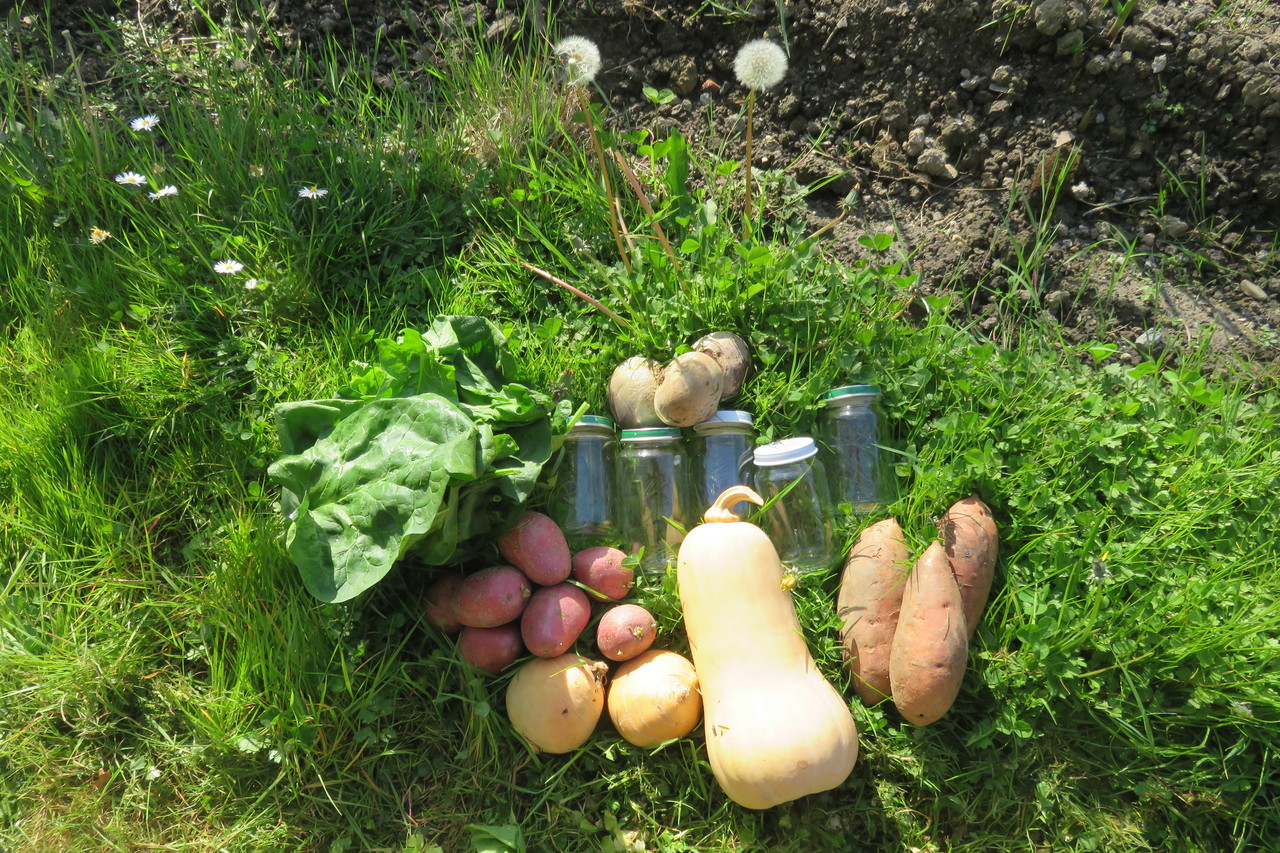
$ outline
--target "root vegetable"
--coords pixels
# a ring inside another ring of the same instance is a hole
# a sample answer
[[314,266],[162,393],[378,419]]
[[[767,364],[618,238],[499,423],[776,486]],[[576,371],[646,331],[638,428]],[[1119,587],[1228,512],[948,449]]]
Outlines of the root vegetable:
[[531,653],[540,657],[551,658],[564,653],[578,638],[590,619],[591,608],[590,601],[585,593],[575,585],[565,582],[536,590],[532,595],[521,617],[519,631],[525,645]]
[[614,661],[629,660],[646,651],[656,638],[657,624],[651,613],[643,607],[633,604],[621,604],[609,609],[603,614],[597,627],[597,644],[602,654]]
[[522,571],[532,582],[546,586],[554,585],[565,580],[571,572],[571,554],[565,535],[555,521],[545,514],[534,512],[525,512],[513,526],[498,538],[498,548],[503,558]]
[[998,550],[997,526],[987,506],[976,494],[955,503],[937,525],[943,540],[947,557],[961,593],[965,618],[969,637],[973,636],[987,603],[993,579]]
[[617,366],[611,376],[608,387],[608,405],[619,427],[625,429],[662,426],[662,422],[656,412],[654,400],[663,365],[652,359],[637,356],[628,359]]
[[495,675],[519,658],[525,650],[517,623],[509,623],[504,625],[488,628],[463,627],[458,638],[458,652],[464,661],[482,671]]
[[572,572],[575,579],[588,588],[588,593],[593,599],[598,601],[623,599],[630,590],[634,582],[634,569],[624,565],[625,555],[620,549],[604,546],[583,549],[572,557]]
[[721,399],[730,399],[739,393],[750,367],[750,352],[745,340],[731,332],[709,332],[693,344],[693,350],[702,352],[715,359],[722,369],[724,376]]
[[436,580],[428,588],[424,595],[422,603],[424,618],[431,626],[445,634],[456,634],[464,627],[455,617],[452,607],[452,598],[464,578],[460,575],[450,574]]
[[943,716],[950,708],[959,692],[967,664],[968,634],[964,619],[962,598],[941,542],[935,542],[917,559],[905,586],[899,619],[890,654],[890,679],[892,699],[907,722],[920,726],[929,725]]
[[664,424],[677,427],[689,427],[706,420],[717,410],[724,382],[724,374],[718,362],[707,354],[694,351],[677,356],[662,372],[654,399],[655,412]]
[[608,714],[619,734],[633,745],[647,747],[687,735],[697,726],[701,713],[701,699],[696,672],[691,662],[676,652],[665,650],[649,650],[620,666],[612,678],[606,696]]
[[890,696],[890,652],[899,617],[905,583],[911,567],[910,555],[896,519],[886,519],[865,528],[851,549],[844,564],[837,600],[837,613],[844,623],[841,634],[846,662],[853,677],[854,690],[866,705],[875,705]]
[[512,678],[506,693],[506,706],[508,717],[513,727],[535,750],[550,753],[566,753],[578,748],[587,742],[595,728],[603,711],[605,699],[604,681],[607,675],[607,664],[570,653],[553,658],[536,658],[525,663]]
[[463,625],[473,627],[495,627],[518,619],[523,611],[532,592],[532,585],[524,574],[512,566],[501,565],[483,569],[464,578],[451,599],[451,605],[455,618]]

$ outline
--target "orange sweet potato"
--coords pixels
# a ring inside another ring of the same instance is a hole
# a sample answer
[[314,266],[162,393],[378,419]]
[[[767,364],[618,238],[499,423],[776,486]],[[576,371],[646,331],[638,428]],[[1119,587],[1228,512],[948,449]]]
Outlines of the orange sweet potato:
[[976,494],[955,503],[937,524],[952,571],[960,588],[968,633],[971,638],[985,609],[992,584],[998,549],[997,526],[987,506]]
[[837,600],[837,613],[844,623],[841,634],[846,662],[853,677],[854,690],[866,705],[875,705],[890,696],[889,666],[891,646],[898,622],[905,582],[911,567],[910,555],[897,522],[890,517],[864,529],[845,560]]
[[942,543],[934,542],[918,559],[905,585],[898,624],[891,651],[889,672],[892,699],[903,717],[912,724],[923,726],[936,721],[948,711],[959,692],[967,664],[968,636],[960,590],[953,575]]

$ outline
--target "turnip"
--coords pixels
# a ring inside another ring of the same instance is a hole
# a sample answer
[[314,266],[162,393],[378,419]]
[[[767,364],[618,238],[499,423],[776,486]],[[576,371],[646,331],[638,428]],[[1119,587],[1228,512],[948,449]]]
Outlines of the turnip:
[[638,356],[627,359],[617,366],[611,376],[608,387],[608,405],[619,427],[625,429],[662,426],[662,422],[655,411],[654,400],[662,367],[660,363],[651,359]]
[[731,332],[720,331],[706,334],[693,344],[692,350],[705,353],[717,361],[724,374],[723,386],[721,390],[721,400],[730,399],[739,393],[749,369],[750,361],[750,353],[746,342],[739,336]]
[[716,412],[721,397],[724,380],[724,372],[716,360],[703,352],[691,351],[676,357],[662,372],[654,400],[654,406],[659,418],[669,426],[689,427],[706,420]]

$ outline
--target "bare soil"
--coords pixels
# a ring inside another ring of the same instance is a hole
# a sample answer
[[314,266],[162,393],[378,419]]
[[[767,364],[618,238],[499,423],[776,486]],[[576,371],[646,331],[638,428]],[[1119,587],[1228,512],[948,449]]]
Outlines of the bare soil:
[[[329,33],[380,53],[382,72],[392,81],[420,76],[405,62],[429,63],[447,55],[463,30],[477,29],[498,40],[586,35],[598,43],[606,63],[596,82],[618,124],[678,130],[695,143],[742,157],[744,88],[732,76],[735,52],[749,38],[770,37],[787,47],[791,65],[783,83],[760,96],[755,124],[755,168],[784,170],[810,189],[805,201],[815,229],[848,212],[828,233],[830,252],[852,261],[866,255],[857,238],[868,232],[891,232],[923,295],[947,295],[979,332],[1000,339],[1017,334],[1017,318],[1037,313],[1062,326],[1068,340],[1113,342],[1132,361],[1208,342],[1221,368],[1271,385],[1280,371],[1280,5],[1265,0],[1146,2],[1122,19],[1114,4],[1100,0],[838,0],[779,4],[733,0],[567,0],[554,4],[552,30],[520,1],[277,0],[266,23],[289,40],[311,45]],[[177,2],[143,0],[119,13],[199,29],[204,25]],[[72,3],[58,23],[78,39],[95,40],[82,13],[116,4]],[[675,99],[655,105],[643,87],[671,90]],[[231,15],[235,3],[213,8]]]

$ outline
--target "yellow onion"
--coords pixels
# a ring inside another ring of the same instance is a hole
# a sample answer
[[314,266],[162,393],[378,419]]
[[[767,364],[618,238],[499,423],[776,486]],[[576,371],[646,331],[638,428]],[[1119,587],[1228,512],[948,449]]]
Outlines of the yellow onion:
[[529,661],[516,672],[507,688],[506,699],[507,713],[513,728],[538,751],[550,753],[567,753],[585,744],[595,729],[604,708],[604,681],[608,668],[604,662],[592,660],[573,653],[567,653],[553,658],[537,658]]
[[676,652],[665,650],[649,650],[620,666],[612,678],[607,697],[607,707],[610,718],[620,735],[632,744],[645,747],[687,735],[698,725],[702,706],[697,674],[691,662]]

